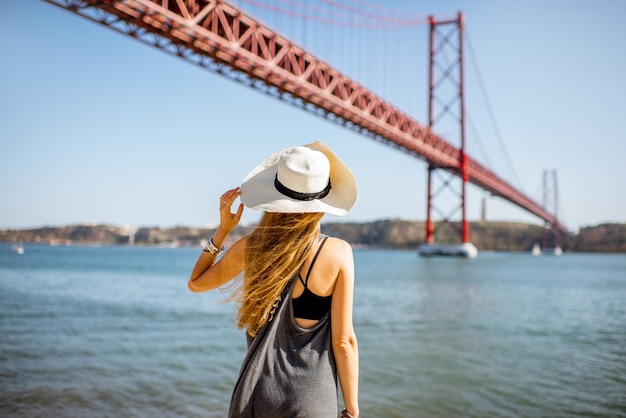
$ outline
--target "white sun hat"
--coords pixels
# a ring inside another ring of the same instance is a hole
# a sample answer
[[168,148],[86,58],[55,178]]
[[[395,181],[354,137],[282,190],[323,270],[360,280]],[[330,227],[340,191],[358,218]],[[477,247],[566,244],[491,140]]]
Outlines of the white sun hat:
[[250,172],[242,182],[240,200],[247,207],[268,212],[296,213],[323,212],[341,216],[347,214],[356,202],[357,187],[354,175],[335,153],[322,142],[317,141],[310,144],[288,148],[272,154]]

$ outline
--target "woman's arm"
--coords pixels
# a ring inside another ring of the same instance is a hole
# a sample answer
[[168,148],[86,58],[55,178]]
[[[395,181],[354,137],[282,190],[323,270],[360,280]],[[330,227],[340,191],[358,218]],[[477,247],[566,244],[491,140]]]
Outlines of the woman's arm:
[[[244,237],[233,245],[224,255],[221,260],[215,263],[217,256],[211,252],[203,251],[200,255],[192,271],[188,284],[189,291],[200,292],[211,290],[223,285],[236,276],[243,270],[245,251],[245,244],[248,239]],[[211,240],[216,248],[222,248],[223,244],[230,233],[238,224],[243,212],[243,205],[240,204],[236,213],[231,213],[231,206],[240,194],[240,188],[236,188],[228,191],[223,194],[220,199],[220,224]]]
[[343,398],[346,409],[353,417],[358,417],[359,413],[358,400],[358,384],[359,364],[357,338],[354,331],[352,317],[354,282],[354,264],[352,250],[349,243],[337,239],[333,253],[338,257],[340,267],[334,289],[331,308],[332,332],[332,344]]
[[[188,283],[188,289],[193,292],[203,292],[215,289],[225,284],[234,278],[243,271],[245,259],[246,236],[233,244],[220,260],[213,264],[215,257],[211,253],[204,252],[200,255]],[[208,265],[208,267],[198,268],[199,264],[203,266]]]

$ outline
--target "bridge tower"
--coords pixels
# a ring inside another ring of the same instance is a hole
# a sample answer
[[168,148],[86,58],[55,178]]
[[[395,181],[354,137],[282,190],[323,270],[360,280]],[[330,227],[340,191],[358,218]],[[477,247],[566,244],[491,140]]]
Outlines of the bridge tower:
[[[457,164],[444,166],[430,162],[428,168],[426,242],[420,249],[420,255],[452,255],[474,258],[477,254],[477,248],[469,241],[470,229],[466,213],[466,186],[469,179],[469,160],[465,151],[465,111],[463,45],[463,15],[459,12],[455,19],[437,21],[430,15],[429,20],[430,30],[429,45],[429,104],[428,127],[431,132],[436,131],[448,137],[455,131],[458,133],[460,157]],[[459,244],[435,245],[434,240],[436,231],[433,216],[434,208],[441,215],[438,228],[449,227],[459,236]],[[452,191],[453,199],[458,199],[459,205],[447,214],[439,210],[433,201],[444,191]],[[433,190],[434,173],[447,175],[437,190]],[[456,181],[455,177],[460,178],[460,192]],[[460,222],[453,218],[457,218],[460,210]]]
[[[557,174],[556,170],[544,170],[543,175],[543,205],[546,211],[552,211],[554,218],[558,223],[558,191]],[[562,251],[560,241],[560,231],[556,226],[546,221],[544,225],[541,250],[542,254],[555,255],[561,255]],[[554,235],[553,240],[549,240],[548,232],[553,231]]]

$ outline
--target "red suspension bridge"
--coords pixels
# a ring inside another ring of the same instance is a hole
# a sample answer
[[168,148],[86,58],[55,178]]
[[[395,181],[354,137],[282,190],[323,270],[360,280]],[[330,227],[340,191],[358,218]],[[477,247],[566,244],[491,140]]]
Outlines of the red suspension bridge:
[[[567,234],[567,228],[544,206],[533,200],[465,153],[465,115],[463,91],[463,19],[461,13],[454,19],[436,21],[430,17],[430,100],[428,125],[423,125],[353,80],[232,5],[218,0],[44,0],[214,72],[219,73],[239,82],[404,151],[427,162],[429,176],[427,242],[432,242],[434,231],[431,215],[431,201],[434,195],[431,189],[431,171],[442,170],[460,178],[462,183],[461,200],[462,219],[460,229],[461,242],[469,242],[469,229],[465,214],[465,184],[469,182],[535,215],[556,230]],[[457,148],[433,131],[440,116],[454,109],[460,130],[461,146]],[[441,102],[436,93],[445,82],[452,83],[454,94],[450,102]],[[458,59],[444,65],[438,59],[438,54],[451,43]],[[442,34],[440,28],[449,28]]]

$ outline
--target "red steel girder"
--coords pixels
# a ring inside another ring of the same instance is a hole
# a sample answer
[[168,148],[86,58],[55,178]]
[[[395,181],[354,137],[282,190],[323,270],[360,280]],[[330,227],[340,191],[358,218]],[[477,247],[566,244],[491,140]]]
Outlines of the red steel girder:
[[[228,75],[241,82],[242,74],[250,78],[246,82],[253,87],[256,80],[276,89],[279,95],[288,94],[303,102],[304,109],[308,103],[319,109],[322,114],[332,120],[334,114],[341,119],[336,121],[357,129],[361,133],[380,139],[434,165],[458,175],[461,156],[458,149],[392,105],[230,4],[219,0],[43,0],[123,33],[192,61],[197,64]],[[467,157],[470,182],[530,212],[566,233],[567,229],[542,207],[473,159]],[[229,73],[227,67],[240,74]],[[205,57],[214,63],[206,63]]]

